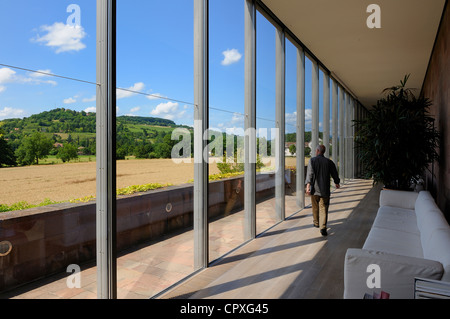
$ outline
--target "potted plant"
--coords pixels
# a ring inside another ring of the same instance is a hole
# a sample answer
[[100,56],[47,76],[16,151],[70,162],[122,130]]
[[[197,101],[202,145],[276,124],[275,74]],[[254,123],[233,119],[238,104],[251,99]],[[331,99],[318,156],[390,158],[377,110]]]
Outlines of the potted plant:
[[429,164],[439,158],[437,150],[439,146],[440,134],[435,128],[433,119],[428,112],[431,103],[429,99],[423,96],[415,97],[411,89],[405,88],[409,75],[407,75],[399,85],[385,89],[386,97],[380,99],[364,119],[355,121],[356,129],[356,136],[355,143],[358,150],[358,156],[363,166],[367,178],[373,178],[374,183],[383,183],[386,188],[404,190],[410,190],[412,184],[417,183],[422,177],[425,170],[429,168]]

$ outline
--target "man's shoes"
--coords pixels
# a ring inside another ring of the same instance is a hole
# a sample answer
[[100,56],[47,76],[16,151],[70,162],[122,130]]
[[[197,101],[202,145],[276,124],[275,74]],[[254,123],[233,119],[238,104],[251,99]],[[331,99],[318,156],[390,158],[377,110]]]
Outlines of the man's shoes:
[[327,230],[325,229],[321,229],[320,231],[321,235],[325,237],[325,236],[329,235],[327,233]]
[[317,225],[313,224],[313,225],[315,228],[319,228],[319,225]]

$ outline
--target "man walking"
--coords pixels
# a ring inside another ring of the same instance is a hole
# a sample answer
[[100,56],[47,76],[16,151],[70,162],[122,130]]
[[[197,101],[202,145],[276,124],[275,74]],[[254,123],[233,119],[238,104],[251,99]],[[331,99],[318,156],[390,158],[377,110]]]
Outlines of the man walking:
[[320,229],[321,236],[327,236],[327,229],[328,211],[330,200],[330,178],[333,178],[336,188],[340,189],[340,179],[334,162],[324,156],[326,149],[324,145],[319,145],[315,151],[316,157],[311,158],[308,165],[306,180],[306,193],[311,196],[314,226]]

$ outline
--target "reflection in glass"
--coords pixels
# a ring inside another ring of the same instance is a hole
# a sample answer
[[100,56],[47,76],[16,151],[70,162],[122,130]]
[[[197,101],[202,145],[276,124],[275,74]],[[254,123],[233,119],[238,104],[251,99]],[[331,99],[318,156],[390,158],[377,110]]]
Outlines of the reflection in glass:
[[[0,5],[0,26],[2,30],[14,30],[0,33],[1,48],[0,53],[0,143],[14,153],[14,162],[1,169],[0,194],[0,242],[7,241],[11,243],[11,249],[7,256],[2,257],[2,275],[0,279],[0,294],[10,289],[10,295],[28,299],[61,298],[96,298],[95,244],[96,236],[95,213],[96,179],[96,122],[95,109],[96,79],[96,5],[94,1],[80,0],[75,6],[71,1],[47,0],[44,7],[40,1],[2,1]],[[66,282],[68,271],[74,274],[73,281]],[[32,287],[27,284],[46,277],[45,282],[37,281]],[[82,282],[76,280],[76,273],[82,277]]]
[[[193,1],[178,0],[169,2],[163,1],[118,1],[117,16],[117,117],[117,187],[122,191],[117,200],[117,237],[119,256],[117,262],[117,282],[118,298],[150,298],[192,273],[194,269],[194,241],[192,228],[193,216],[193,188],[194,164],[192,156],[193,130],[193,13]],[[180,143],[188,146],[179,148],[180,161],[173,160],[173,149]],[[167,21],[177,21],[173,25]]]
[[223,1],[210,1],[209,8],[210,12],[209,23],[209,55],[210,59],[209,68],[209,102],[210,106],[209,115],[209,124],[211,137],[217,142],[210,142],[209,159],[210,182],[209,187],[209,260],[213,261],[220,257],[244,242],[244,114],[244,51],[244,14],[241,0]]

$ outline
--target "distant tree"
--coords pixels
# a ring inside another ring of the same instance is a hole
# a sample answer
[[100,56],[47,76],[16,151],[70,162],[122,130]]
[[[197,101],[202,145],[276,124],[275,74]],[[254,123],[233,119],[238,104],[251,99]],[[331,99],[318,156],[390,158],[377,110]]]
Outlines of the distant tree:
[[78,158],[78,150],[76,146],[71,144],[64,144],[64,146],[60,148],[56,156],[57,158],[62,160],[64,162],[62,163],[69,162],[72,160]]
[[294,155],[296,152],[296,146],[297,145],[293,144],[289,147],[289,153],[290,151],[291,155]]
[[122,146],[123,147],[118,147],[116,150],[116,160],[124,160],[126,158],[127,154],[127,150],[126,148]]
[[311,148],[309,147],[305,147],[304,152],[304,156],[307,157],[311,157]]
[[6,140],[5,140],[3,136],[4,132],[0,129],[0,168],[4,165],[13,166],[17,165],[15,156],[13,150]]
[[53,146],[52,139],[48,138],[42,133],[35,132],[29,137],[24,138],[21,144],[17,150],[16,154],[18,162],[22,165],[32,165],[33,163],[37,165],[39,164],[39,159],[46,158],[49,154]]
[[153,148],[151,144],[144,144],[146,145],[140,144],[142,145],[138,145],[135,149],[134,154],[136,157],[136,158],[140,158],[144,159],[145,158],[149,158],[150,154],[153,150]]

